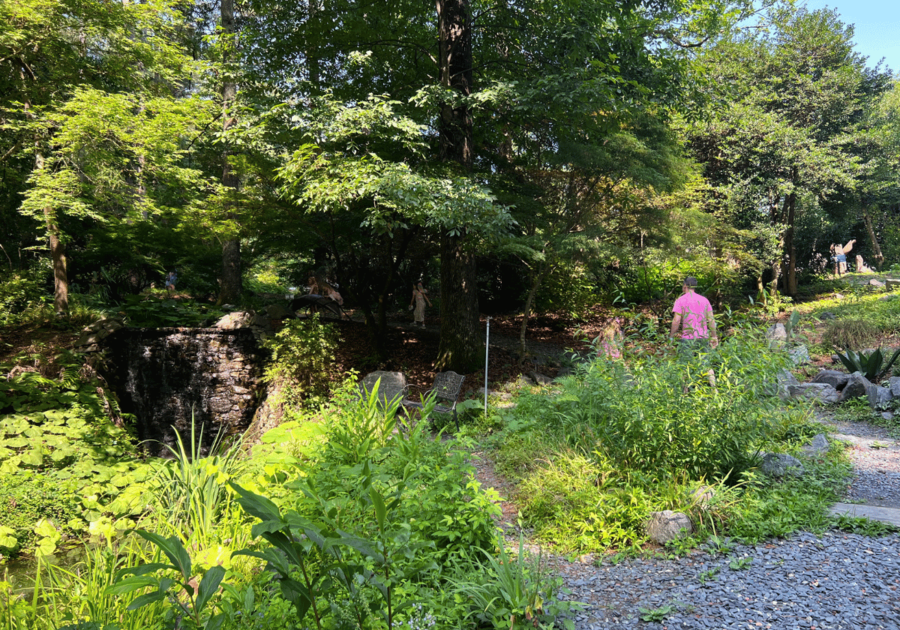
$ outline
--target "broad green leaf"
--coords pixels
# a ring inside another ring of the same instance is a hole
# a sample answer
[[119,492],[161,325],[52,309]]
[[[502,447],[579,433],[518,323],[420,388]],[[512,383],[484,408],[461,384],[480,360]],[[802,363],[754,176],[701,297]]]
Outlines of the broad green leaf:
[[225,574],[225,569],[220,566],[214,566],[207,571],[203,577],[199,586],[194,610],[198,614],[202,612],[211,597],[216,593]]

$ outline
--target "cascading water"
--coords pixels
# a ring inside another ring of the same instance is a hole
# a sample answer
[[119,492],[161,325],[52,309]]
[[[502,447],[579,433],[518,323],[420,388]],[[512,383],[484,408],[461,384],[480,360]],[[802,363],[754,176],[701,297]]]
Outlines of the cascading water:
[[256,339],[250,329],[224,330],[213,328],[161,328],[157,329],[121,328],[104,339],[107,361],[105,376],[118,395],[123,412],[135,415],[138,436],[154,455],[170,455],[164,444],[175,446],[176,431],[189,447],[192,417],[197,428],[203,427],[203,447],[205,452],[221,429],[226,434],[240,433],[249,425],[260,400],[262,356]]

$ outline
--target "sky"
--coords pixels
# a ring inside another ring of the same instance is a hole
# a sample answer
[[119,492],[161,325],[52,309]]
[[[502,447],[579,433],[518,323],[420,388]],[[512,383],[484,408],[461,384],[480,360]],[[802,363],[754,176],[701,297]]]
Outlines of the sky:
[[857,51],[868,57],[867,65],[873,67],[881,58],[885,58],[886,65],[896,74],[900,68],[900,0],[806,0],[808,10],[814,10],[827,7],[839,11],[842,22],[855,25],[854,39]]

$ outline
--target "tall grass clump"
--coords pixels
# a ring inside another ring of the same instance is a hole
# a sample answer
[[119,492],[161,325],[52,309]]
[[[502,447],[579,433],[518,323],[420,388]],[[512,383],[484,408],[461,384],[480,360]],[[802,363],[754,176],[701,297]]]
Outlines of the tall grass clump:
[[834,349],[863,349],[875,342],[880,333],[879,329],[869,321],[865,319],[836,319],[828,322],[822,336],[822,343]]
[[[573,449],[586,454],[599,453],[617,468],[651,475],[683,472],[695,478],[737,475],[752,465],[760,448],[783,427],[783,414],[779,400],[773,396],[778,371],[786,366],[786,357],[767,350],[762,342],[749,335],[727,340],[715,352],[701,354],[688,361],[680,361],[672,354],[633,357],[625,362],[595,361],[585,366],[580,378],[566,381],[561,396],[543,401],[542,420],[549,431],[562,438]],[[709,385],[708,372],[712,368],[715,372],[716,388]]]
[[[759,336],[750,331],[727,340],[716,350],[680,361],[672,348],[661,354],[626,355],[623,361],[603,359],[584,364],[575,376],[562,380],[561,389],[553,395],[522,395],[496,454],[500,468],[518,481],[517,503],[540,537],[571,549],[639,548],[646,539],[643,526],[651,511],[674,510],[690,513],[698,527],[714,532],[739,513],[735,499],[759,460],[762,449],[774,450],[777,442],[807,434],[808,411],[805,406],[788,407],[776,396],[778,371],[787,367],[789,359],[781,352],[770,350]],[[717,487],[715,505],[698,507],[697,496],[705,496],[709,487]],[[715,370],[715,387],[710,385],[709,370]],[[518,453],[524,446],[527,458]]]

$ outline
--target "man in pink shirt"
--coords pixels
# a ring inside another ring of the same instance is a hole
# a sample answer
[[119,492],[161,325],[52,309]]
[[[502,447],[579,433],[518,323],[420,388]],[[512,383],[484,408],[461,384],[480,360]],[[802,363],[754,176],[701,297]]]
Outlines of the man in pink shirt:
[[706,349],[710,346],[714,348],[718,345],[715,320],[710,302],[703,296],[696,293],[697,280],[693,277],[686,277],[683,283],[683,293],[676,301],[673,308],[674,316],[670,336],[674,340],[680,331],[678,355],[682,357],[688,357],[699,351]]

